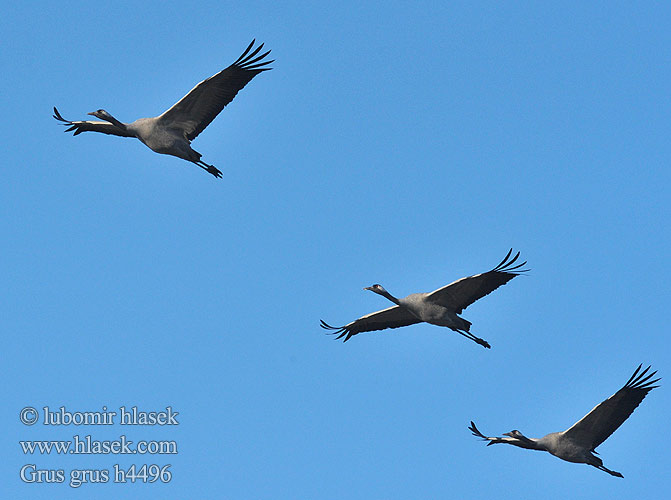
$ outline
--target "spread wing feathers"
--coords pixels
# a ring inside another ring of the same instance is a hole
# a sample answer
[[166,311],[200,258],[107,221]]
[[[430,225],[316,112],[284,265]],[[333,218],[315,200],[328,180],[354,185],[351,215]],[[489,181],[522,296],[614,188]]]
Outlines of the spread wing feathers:
[[223,109],[226,105],[230,103],[241,89],[259,73],[272,69],[263,66],[274,62],[274,60],[259,62],[269,54],[270,50],[257,56],[263,46],[263,43],[250,53],[255,41],[254,39],[241,56],[230,66],[211,77],[204,80],[195,86],[192,90],[173,106],[157,118],[168,123],[166,125],[184,130],[185,136],[188,140],[192,140],[200,134]]
[[639,365],[635,372],[624,386],[613,395],[595,407],[584,417],[563,433],[586,448],[593,450],[609,437],[634,411],[650,391],[659,386],[653,385],[661,379],[650,380],[657,372],[647,373],[650,369],[650,365],[639,374],[643,365]]
[[55,106],[53,117],[59,121],[61,121],[64,126],[71,126],[64,131],[67,132],[73,131],[75,136],[83,132],[92,131],[113,135],[125,137],[135,137],[134,135],[108,122],[98,121],[70,121],[63,118]]
[[357,333],[381,330],[389,328],[397,328],[422,322],[418,318],[414,317],[410,312],[405,309],[398,306],[392,306],[392,307],[369,314],[358,319],[342,327],[334,327],[329,325],[322,320],[320,320],[321,327],[328,330],[332,330],[331,334],[337,335],[336,339],[344,338],[345,342]]
[[474,436],[478,437],[486,441],[488,441],[487,446],[497,443],[504,443],[511,440],[510,438],[496,437],[489,437],[482,434],[477,428],[474,422],[472,421],[469,423],[472,424],[468,427]]
[[487,272],[460,279],[428,294],[427,300],[448,307],[458,315],[468,306],[511,280],[518,275],[527,271],[521,268],[526,265],[526,261],[514,265],[520,255],[520,251],[511,258],[512,252],[512,247],[505,258],[494,268]]

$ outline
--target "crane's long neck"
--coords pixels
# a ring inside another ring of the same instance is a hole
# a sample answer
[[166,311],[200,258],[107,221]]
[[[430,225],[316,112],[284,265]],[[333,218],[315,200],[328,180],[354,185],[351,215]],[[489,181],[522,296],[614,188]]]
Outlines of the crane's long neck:
[[528,438],[526,436],[519,438],[513,438],[513,440],[507,442],[507,443],[523,448],[528,449],[545,451],[547,449],[540,444],[538,439]]
[[122,122],[121,122],[108,113],[107,114],[107,118],[104,119],[122,130],[126,131],[127,129],[127,125]]
[[400,303],[398,299],[385,290],[384,290],[376,292],[378,293],[394,303],[398,305],[400,305]]

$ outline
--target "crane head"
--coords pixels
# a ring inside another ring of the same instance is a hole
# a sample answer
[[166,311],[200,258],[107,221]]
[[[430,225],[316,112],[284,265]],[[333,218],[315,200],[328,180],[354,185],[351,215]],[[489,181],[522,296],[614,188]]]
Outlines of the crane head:
[[518,430],[512,430],[511,432],[505,433],[502,435],[511,437],[516,438],[524,437],[520,431]]
[[386,292],[386,290],[379,284],[374,284],[374,285],[367,287],[364,288],[364,290],[368,290],[372,291],[376,293]]
[[514,430],[508,433],[502,434],[511,438],[515,441],[507,441],[511,444],[525,448],[538,449],[535,441],[529,438],[524,435],[518,430]]
[[89,115],[94,116],[101,119],[107,121],[111,121],[108,119],[112,118],[110,114],[106,111],[102,109],[99,109],[93,112],[87,113]]

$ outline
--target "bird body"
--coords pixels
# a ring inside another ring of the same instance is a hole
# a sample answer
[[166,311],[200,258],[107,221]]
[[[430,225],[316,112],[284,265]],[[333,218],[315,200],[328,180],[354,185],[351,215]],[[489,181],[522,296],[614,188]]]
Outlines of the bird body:
[[537,443],[539,451],[546,451],[559,458],[566,461],[576,463],[586,463],[596,465],[599,460],[593,453],[576,441],[569,435],[568,436],[563,432],[554,432],[534,441]]
[[597,457],[595,449],[613,433],[634,411],[650,391],[659,386],[653,385],[661,379],[650,380],[657,372],[648,373],[650,366],[641,372],[642,365],[639,366],[626,384],[613,395],[593,408],[587,415],[563,432],[553,432],[539,439],[525,437],[518,429],[502,435],[506,437],[490,437],[483,435],[472,420],[469,429],[476,436],[488,441],[488,445],[502,443],[528,449],[546,451],[559,458],[568,462],[588,464],[617,477],[624,477],[621,473],[606,468],[601,458]]
[[429,293],[415,293],[401,299],[396,298],[378,284],[364,288],[385,297],[393,302],[396,306],[369,314],[341,327],[330,326],[322,320],[320,325],[337,335],[337,339],[344,338],[345,342],[358,333],[406,326],[422,322],[449,328],[486,348],[491,348],[488,342],[470,333],[471,322],[458,316],[466,307],[527,270],[521,269],[527,261],[514,265],[519,257],[519,251],[513,258],[511,249],[503,260],[493,269],[487,272],[463,278]]
[[163,126],[160,122],[160,118],[141,118],[127,125],[127,130],[130,132],[154,152],[171,155],[193,162],[197,161],[201,157],[198,153],[194,151],[184,139],[184,135],[179,129]]
[[131,123],[123,123],[104,110],[100,109],[89,114],[105,121],[70,121],[63,118],[54,106],[54,118],[70,127],[65,131],[74,131],[74,135],[87,131],[92,131],[124,137],[136,137],[154,152],[175,156],[193,163],[219,178],[223,175],[217,168],[202,161],[201,155],[191,147],[190,143],[221,111],[254,76],[271,68],[263,67],[274,61],[262,61],[271,51],[258,55],[263,43],[250,53],[255,42],[254,39],[241,56],[232,65],[200,83],[172,107],[159,116],[151,118],[141,118]]
[[471,323],[460,317],[448,308],[430,298],[431,293],[415,293],[399,300],[399,305],[407,310],[420,321],[439,326],[447,327],[452,329],[468,331],[470,327]]

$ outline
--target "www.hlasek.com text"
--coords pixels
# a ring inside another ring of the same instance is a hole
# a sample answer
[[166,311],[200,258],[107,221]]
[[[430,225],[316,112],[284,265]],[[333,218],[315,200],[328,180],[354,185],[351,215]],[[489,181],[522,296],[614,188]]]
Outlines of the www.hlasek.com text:
[[178,453],[176,440],[159,441],[155,440],[149,441],[139,440],[135,446],[133,441],[127,439],[125,435],[121,435],[119,440],[94,440],[91,435],[87,435],[82,438],[76,434],[72,440],[34,440],[18,441],[24,454],[38,454],[47,455],[52,453],[59,454],[85,455],[92,454],[148,454],[152,455],[173,454]]

